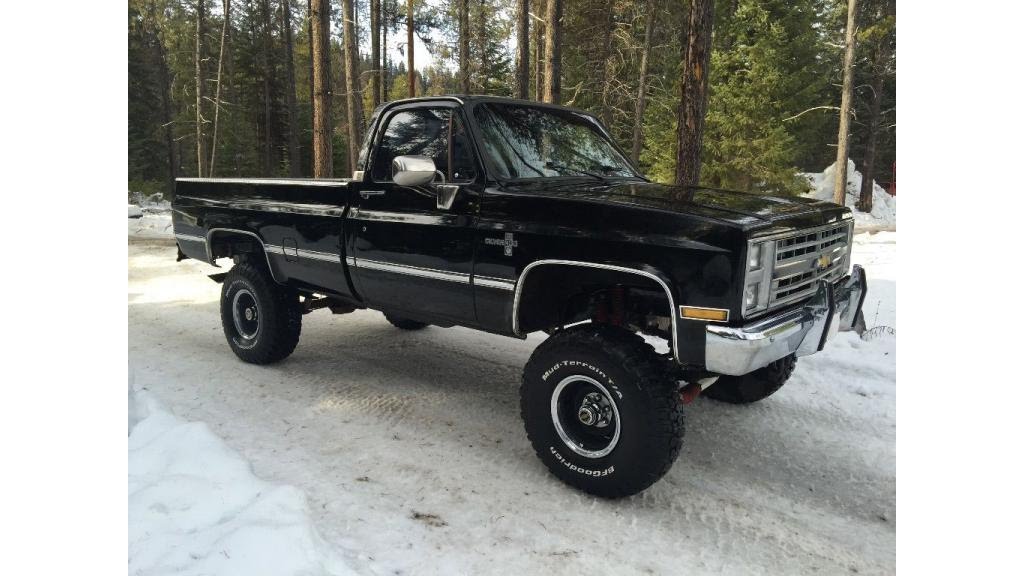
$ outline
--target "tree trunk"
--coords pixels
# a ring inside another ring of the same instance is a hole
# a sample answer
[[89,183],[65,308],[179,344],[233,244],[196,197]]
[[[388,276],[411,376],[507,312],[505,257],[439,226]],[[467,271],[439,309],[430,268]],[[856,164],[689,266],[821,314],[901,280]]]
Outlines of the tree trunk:
[[643,121],[646,105],[646,87],[654,19],[654,14],[650,12],[654,7],[648,2],[646,19],[639,77],[633,136],[631,157],[634,164],[639,164],[640,157],[643,145]]
[[173,121],[170,72],[168,66],[166,54],[161,32],[157,23],[154,4],[149,4],[149,15],[154,27],[151,39],[152,45],[158,65],[158,75],[160,99],[161,121],[164,134],[165,145],[167,149],[168,175],[166,191],[169,197],[173,193],[175,180],[178,173],[178,162],[176,156],[176,144],[173,131]]
[[530,79],[530,52],[529,48],[530,32],[529,0],[517,0],[516,8],[517,36],[517,51],[514,96],[520,99],[528,99]]
[[207,153],[204,132],[203,102],[204,96],[203,57],[203,37],[205,25],[205,0],[197,0],[196,11],[195,53],[196,107],[196,133],[197,155],[197,176],[202,177],[207,173],[206,166]]
[[413,0],[407,0],[407,40],[408,92],[409,98],[416,97],[414,58],[414,23]]
[[610,128],[612,120],[609,102],[610,84],[611,78],[609,73],[613,31],[615,26],[614,9],[615,4],[613,0],[609,0],[605,6],[606,17],[600,46],[599,65],[598,75],[601,98],[600,117],[605,126]]
[[[873,207],[873,186],[876,168],[877,139],[880,131],[881,119],[881,101],[887,67],[891,54],[891,38],[888,34],[883,38],[879,39],[875,49],[871,85],[873,98],[870,106],[869,129],[867,145],[862,172],[863,176],[860,193],[860,198],[857,206],[860,211],[870,213]],[[895,0],[886,1],[884,16],[895,15]]]
[[545,82],[544,101],[548,103],[561,104],[561,48],[563,0],[548,0],[546,16],[547,21],[545,55]]
[[852,100],[853,68],[855,49],[856,17],[856,0],[848,0],[848,12],[846,36],[846,43],[843,70],[843,83],[838,140],[838,150],[837,154],[835,188],[833,201],[840,205],[845,206],[849,136],[850,115]]
[[382,37],[381,72],[381,96],[382,102],[386,102],[390,100],[390,96],[389,92],[390,88],[389,65],[388,60],[388,44],[387,40],[388,30],[391,21],[388,6],[392,0],[381,0],[382,4],[382,12],[381,33]]
[[330,0],[310,0],[309,5],[311,24],[311,45],[313,68],[312,98],[313,110],[313,161],[312,165],[314,178],[333,178],[333,163],[330,89],[329,66],[330,61],[328,36],[330,16]]
[[488,60],[487,45],[488,40],[486,26],[487,22],[485,12],[485,0],[480,0],[477,21],[477,31],[476,36],[478,47],[478,57],[479,63],[478,67],[477,80],[479,88],[479,93],[484,94],[488,93],[489,89],[488,85],[490,70],[490,65]]
[[[214,101],[215,106],[211,144],[210,160],[209,164],[208,175],[213,178],[215,168],[219,121],[219,113],[221,105],[222,82],[223,78],[224,60],[226,53],[225,47],[227,43],[230,18],[230,0],[224,0],[223,5],[224,10],[220,49],[218,63],[217,80],[217,84]],[[227,53],[229,58],[231,53]]]
[[683,75],[681,85],[681,98],[678,109],[677,160],[675,183],[681,185],[698,185],[700,176],[700,159],[707,101],[707,92],[711,47],[713,20],[713,0],[691,0],[687,20],[688,24],[684,38]]
[[263,157],[263,175],[272,176],[275,171],[273,124],[272,120],[273,114],[273,90],[271,84],[274,77],[274,69],[272,57],[272,35],[271,12],[269,0],[262,0],[261,7],[263,26],[263,47],[261,53],[261,62],[263,81],[264,124]]
[[381,0],[370,0],[371,56],[370,86],[371,94],[371,101],[374,110],[378,107],[381,101],[380,29],[381,4]]
[[349,168],[354,171],[358,161],[359,150],[362,142],[363,119],[358,51],[353,0],[342,0],[344,23],[344,41],[348,124],[349,154]]
[[459,46],[459,77],[462,94],[471,94],[470,80],[469,57],[469,0],[459,0],[458,24]]
[[301,176],[301,160],[298,133],[298,114],[296,92],[296,81],[294,65],[294,51],[291,24],[291,13],[290,0],[281,0],[283,37],[285,41],[286,77],[287,84],[286,91],[288,126],[289,176],[296,177]]
[[545,28],[540,22],[535,23],[534,40],[535,91],[535,100],[539,102],[543,101],[544,93],[543,77],[544,63],[543,51],[545,42],[544,40]]

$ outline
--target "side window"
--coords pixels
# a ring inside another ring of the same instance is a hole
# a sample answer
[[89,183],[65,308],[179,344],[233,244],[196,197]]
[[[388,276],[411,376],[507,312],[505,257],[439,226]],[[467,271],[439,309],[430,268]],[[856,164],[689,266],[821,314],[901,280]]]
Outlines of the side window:
[[476,179],[476,165],[470,140],[463,122],[459,116],[455,114],[452,124],[451,174],[447,175],[447,166],[443,169],[451,182],[470,182]]
[[449,118],[452,110],[445,108],[436,109],[417,109],[399,112],[391,117],[374,156],[372,175],[373,180],[378,182],[391,181],[391,166],[394,158],[404,155],[424,155],[432,158],[436,166],[442,171],[446,170]]
[[[463,123],[457,114],[453,117],[451,108],[426,109],[422,108],[395,113],[389,120],[373,160],[372,179],[377,182],[392,181],[391,164],[395,157],[406,155],[422,155],[430,157],[448,182],[467,182],[475,179],[477,170],[471,143]],[[453,162],[449,167],[449,151]],[[449,150],[449,133],[451,137],[451,147]]]

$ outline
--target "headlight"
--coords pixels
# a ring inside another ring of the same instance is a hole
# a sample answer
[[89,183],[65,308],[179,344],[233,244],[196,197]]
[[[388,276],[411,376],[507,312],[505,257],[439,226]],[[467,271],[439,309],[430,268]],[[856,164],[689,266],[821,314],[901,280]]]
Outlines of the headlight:
[[762,244],[759,243],[749,245],[748,254],[748,260],[747,262],[748,270],[756,270],[761,267],[762,251]]
[[775,242],[771,240],[749,240],[747,246],[745,265],[746,269],[743,280],[742,313],[746,316],[752,315],[768,308],[768,294],[772,279],[773,264],[775,260]]
[[757,306],[758,302],[759,283],[755,283],[746,286],[744,294],[744,310],[749,310]]

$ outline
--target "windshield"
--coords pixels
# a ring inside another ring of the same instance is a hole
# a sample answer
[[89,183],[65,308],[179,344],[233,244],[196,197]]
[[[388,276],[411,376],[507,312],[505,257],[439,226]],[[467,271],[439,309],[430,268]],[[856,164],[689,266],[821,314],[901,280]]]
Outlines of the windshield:
[[609,177],[639,177],[624,158],[603,135],[590,117],[571,111],[510,104],[489,103],[475,106],[474,113],[483,136],[483,147],[495,169],[498,179],[510,179],[579,176],[603,179]]

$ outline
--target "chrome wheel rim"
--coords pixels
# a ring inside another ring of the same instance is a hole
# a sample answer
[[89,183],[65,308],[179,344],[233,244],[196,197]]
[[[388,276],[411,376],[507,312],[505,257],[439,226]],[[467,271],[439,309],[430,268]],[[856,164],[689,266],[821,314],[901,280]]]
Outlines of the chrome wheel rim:
[[232,317],[235,329],[238,334],[242,339],[249,340],[255,339],[259,332],[261,321],[261,316],[257,301],[250,290],[244,288],[237,291],[234,295],[232,301]]
[[621,423],[616,403],[606,387],[595,379],[582,375],[571,375],[560,381],[552,392],[550,408],[553,425],[562,442],[572,451],[587,458],[602,458],[613,451],[620,437]]

